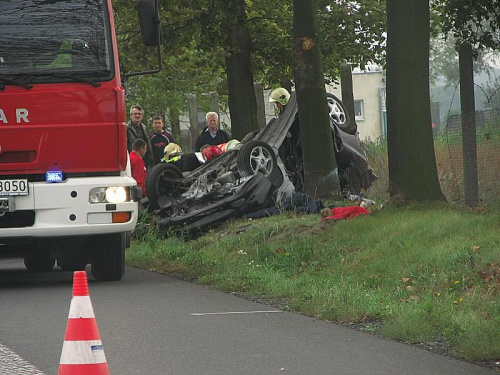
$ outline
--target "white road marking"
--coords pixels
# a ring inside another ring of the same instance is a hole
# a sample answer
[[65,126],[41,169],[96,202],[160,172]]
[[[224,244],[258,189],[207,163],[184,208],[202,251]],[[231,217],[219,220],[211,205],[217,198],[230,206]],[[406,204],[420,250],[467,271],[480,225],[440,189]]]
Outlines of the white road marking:
[[0,374],[9,375],[44,375],[44,373],[35,367],[5,346],[0,342]]
[[222,315],[241,314],[246,314],[265,313],[281,313],[284,311],[272,310],[270,311],[253,311],[233,312],[221,312],[201,313],[191,313],[191,315],[196,316],[215,315]]

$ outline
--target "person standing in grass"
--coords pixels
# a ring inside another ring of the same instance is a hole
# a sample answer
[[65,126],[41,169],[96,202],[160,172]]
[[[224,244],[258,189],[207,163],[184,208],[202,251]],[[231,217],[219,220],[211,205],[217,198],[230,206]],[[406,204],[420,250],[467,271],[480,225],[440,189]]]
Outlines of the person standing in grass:
[[159,115],[157,115],[152,117],[152,124],[154,132],[150,134],[150,138],[155,165],[156,164],[160,163],[164,156],[164,150],[167,145],[171,143],[175,143],[174,139],[172,134],[164,129],[164,125],[163,118]]
[[147,130],[146,125],[142,123],[144,116],[144,111],[141,105],[133,105],[130,110],[130,116],[131,120],[127,125],[127,148],[129,152],[133,151],[132,143],[137,139],[141,139],[145,141],[148,147],[144,160],[147,167],[152,167],[154,164],[154,158],[152,153],[152,149],[150,141],[149,133]]
[[137,181],[137,185],[141,187],[142,193],[145,198],[146,196],[145,181],[147,173],[146,165],[143,159],[147,152],[147,146],[146,142],[142,139],[136,139],[132,145],[132,150],[130,153],[130,160],[132,177]]
[[232,139],[229,133],[219,128],[219,118],[217,112],[208,112],[206,115],[206,122],[207,126],[199,136],[197,139],[195,146],[195,152],[200,152],[201,147],[205,145],[217,145],[228,142]]

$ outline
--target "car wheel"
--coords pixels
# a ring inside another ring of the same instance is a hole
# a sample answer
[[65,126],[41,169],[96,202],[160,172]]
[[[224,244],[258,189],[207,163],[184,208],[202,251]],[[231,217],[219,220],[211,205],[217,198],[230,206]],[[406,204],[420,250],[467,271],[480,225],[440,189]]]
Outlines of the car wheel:
[[263,141],[257,140],[253,140],[243,145],[238,153],[237,166],[242,177],[253,175],[258,172],[262,173],[267,178],[276,186],[280,186],[283,181],[283,177],[277,163],[276,155],[270,145]]
[[96,236],[93,245],[93,251],[91,261],[91,273],[94,278],[99,281],[118,281],[123,277],[125,269],[125,259],[126,237],[126,233],[117,233],[101,236]]
[[145,184],[146,191],[150,204],[153,209],[159,209],[158,200],[161,196],[167,192],[166,188],[162,182],[165,179],[178,179],[183,177],[182,171],[175,166],[167,163],[161,163],[152,167],[148,172],[146,177]]
[[334,94],[327,93],[327,100],[329,109],[329,113],[331,121],[335,123],[341,130],[351,135],[355,135],[357,131],[357,125],[353,120],[351,123],[349,115],[345,106],[340,99],[338,99]]

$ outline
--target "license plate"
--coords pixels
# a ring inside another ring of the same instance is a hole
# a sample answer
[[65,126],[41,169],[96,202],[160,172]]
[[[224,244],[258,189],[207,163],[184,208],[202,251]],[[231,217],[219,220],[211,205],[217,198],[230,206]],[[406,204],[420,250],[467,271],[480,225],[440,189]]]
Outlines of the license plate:
[[5,195],[29,195],[28,187],[28,183],[27,179],[13,179],[11,180],[0,180],[0,196]]

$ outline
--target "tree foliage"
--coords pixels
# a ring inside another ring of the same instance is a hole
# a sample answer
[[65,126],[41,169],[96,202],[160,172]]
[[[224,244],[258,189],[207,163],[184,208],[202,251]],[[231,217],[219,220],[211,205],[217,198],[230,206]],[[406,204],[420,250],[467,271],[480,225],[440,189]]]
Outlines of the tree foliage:
[[489,48],[497,49],[500,45],[500,0],[475,0],[471,1],[457,0],[434,0],[433,7],[442,26],[442,30],[445,35],[451,34],[455,37],[457,45],[464,43],[469,43],[474,47],[474,51],[485,50]]
[[[349,62],[363,67],[371,62],[380,63],[384,60],[385,52],[385,2],[376,0],[360,1],[338,0],[334,2],[322,0],[316,2],[316,13],[318,25],[318,38],[320,42],[324,73],[327,78],[337,79],[341,63]],[[262,0],[248,1],[249,22],[255,47],[253,57],[256,77],[262,82],[270,84],[276,84],[286,79],[292,79],[293,43],[292,36],[292,17],[293,9],[289,1],[275,1],[272,6]]]
[[[129,78],[129,102],[140,102],[149,108],[149,102],[155,105],[154,112],[164,113],[169,106],[178,105],[184,112],[187,107],[186,94],[195,93],[199,99],[204,92],[217,91],[223,106],[228,94],[225,59],[228,52],[227,29],[231,24],[231,15],[223,0],[202,0],[195,2],[181,0],[173,2],[160,2],[163,37],[162,50],[164,70],[155,76]],[[317,15],[321,50],[325,75],[332,79],[336,78],[341,63],[349,62],[363,66],[370,61],[381,62],[384,54],[385,30],[385,2],[378,0],[353,1],[337,0],[334,7],[329,0],[317,0]],[[255,80],[266,85],[276,86],[283,80],[292,79],[292,29],[293,11],[290,1],[276,0],[271,4],[262,0],[247,0],[245,9],[248,29],[252,43],[251,58],[251,68]],[[121,63],[123,72],[147,69],[155,66],[156,53],[142,45],[134,0],[114,1],[115,21],[117,30]]]
[[435,36],[431,46],[431,78],[435,80],[439,74],[444,78],[447,85],[454,85],[459,81],[458,52],[459,46],[463,43],[470,43],[473,48],[474,62],[474,70],[476,74],[484,72],[491,76],[493,69],[492,64],[498,57],[497,51],[500,47],[500,0],[479,0],[475,1],[451,0],[436,0],[431,2],[433,14],[432,23]]
[[[459,45],[454,36],[444,36],[440,34],[431,40],[430,51],[430,78],[432,83],[436,83],[439,80],[444,80],[445,86],[455,86],[459,80],[459,66],[457,46]],[[476,57],[473,68],[475,74],[485,73],[489,75],[493,74],[494,68],[491,64],[494,57],[494,51],[476,51]]]
[[[194,94],[198,96],[200,105],[208,108],[208,99],[202,94],[217,90],[224,72],[221,63],[222,59],[217,60],[217,53],[207,54],[200,49],[199,42],[200,29],[198,20],[200,16],[200,11],[192,8],[190,2],[177,1],[165,3],[160,2],[160,15],[162,19],[162,52],[163,68],[158,74],[130,77],[127,83],[127,101],[129,106],[136,103],[142,104],[149,115],[159,114],[185,112],[187,108],[187,94]],[[138,21],[134,0],[122,0],[114,4],[114,8],[121,67],[123,73],[151,69],[157,67],[156,54],[154,48],[144,46],[141,41]]]

